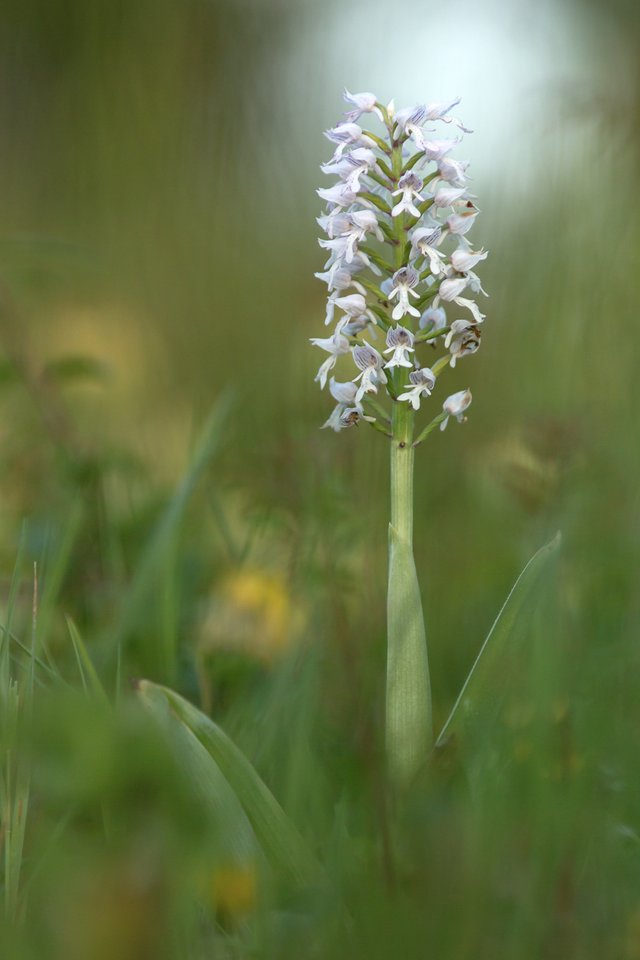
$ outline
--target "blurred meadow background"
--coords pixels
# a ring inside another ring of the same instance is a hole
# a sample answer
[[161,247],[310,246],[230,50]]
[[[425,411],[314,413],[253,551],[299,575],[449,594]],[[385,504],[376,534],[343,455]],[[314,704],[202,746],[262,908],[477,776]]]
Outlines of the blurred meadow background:
[[[7,960],[144,960],[267,957],[640,960],[639,431],[634,391],[639,364],[639,8],[629,0],[395,2],[367,0],[4,0],[0,12],[0,269],[1,885],[0,955]],[[416,457],[416,556],[427,620],[436,725],[441,727],[505,597],[527,559],[559,530],[563,542],[516,632],[518,643],[493,661],[476,724],[446,744],[400,814],[386,800],[381,736],[384,686],[388,447],[373,431],[319,432],[331,406],[312,381],[319,361],[307,338],[321,335],[325,289],[313,276],[325,260],[317,244],[319,165],[331,152],[321,132],[343,116],[343,86],[404,105],[463,97],[456,114],[475,131],[463,144],[481,211],[474,240],[492,252],[481,277],[490,297],[482,351],[448,375],[452,390],[470,386],[475,397],[467,425],[431,437]],[[205,774],[144,707],[139,678],[169,685],[219,724],[249,758],[321,865],[313,881],[300,883],[268,865],[238,804],[212,804]]]

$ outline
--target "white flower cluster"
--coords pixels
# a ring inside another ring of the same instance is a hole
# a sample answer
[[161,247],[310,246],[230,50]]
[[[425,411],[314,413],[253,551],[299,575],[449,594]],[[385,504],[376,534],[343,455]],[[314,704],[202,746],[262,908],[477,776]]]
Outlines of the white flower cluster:
[[[327,208],[317,221],[327,237],[318,241],[329,255],[323,271],[315,275],[329,288],[325,324],[334,326],[330,336],[310,340],[328,355],[315,376],[322,389],[327,384],[337,404],[324,426],[338,431],[364,420],[374,423],[385,413],[373,396],[382,388],[395,402],[411,404],[416,411],[433,392],[439,372],[478,350],[484,317],[475,301],[463,293],[485,294],[474,268],[487,257],[487,251],[474,250],[466,237],[479,212],[467,187],[467,163],[448,156],[468,130],[449,114],[460,100],[395,110],[393,102],[385,106],[372,93],[343,94],[350,107],[345,120],[324,134],[336,146],[331,160],[320,167],[324,173],[338,177],[336,184],[317,191]],[[469,389],[448,396],[437,418],[443,430],[451,415],[462,421],[472,398]],[[330,375],[341,355],[350,355],[357,369],[351,381],[339,382]],[[417,351],[438,346],[446,352],[430,366],[421,365]],[[380,134],[361,128],[358,122],[365,113],[377,117],[383,128]],[[430,139],[439,123],[456,127],[460,135],[444,139]],[[385,347],[378,351],[370,342],[381,331],[386,338]],[[463,318],[454,316],[460,309],[468,315]]]

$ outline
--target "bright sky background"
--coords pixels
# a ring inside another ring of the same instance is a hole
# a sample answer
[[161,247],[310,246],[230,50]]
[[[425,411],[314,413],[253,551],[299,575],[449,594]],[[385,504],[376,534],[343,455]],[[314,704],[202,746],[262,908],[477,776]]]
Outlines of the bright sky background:
[[[508,168],[508,187],[521,189],[529,183],[540,162],[565,165],[568,145],[578,139],[594,103],[600,104],[607,87],[613,97],[624,96],[625,70],[631,70],[630,53],[604,13],[589,18],[569,0],[452,0],[438,4],[418,0],[351,0],[334,5],[324,2],[305,6],[306,22],[290,45],[285,71],[286,84],[296,97],[319,98],[327,116],[339,119],[343,109],[340,97],[343,84],[353,92],[371,90],[385,101],[394,95],[398,106],[463,97],[461,105],[452,112],[477,134],[466,139],[453,155],[471,159],[475,178],[495,177],[495,168]],[[575,103],[580,103],[580,116],[576,114]]]

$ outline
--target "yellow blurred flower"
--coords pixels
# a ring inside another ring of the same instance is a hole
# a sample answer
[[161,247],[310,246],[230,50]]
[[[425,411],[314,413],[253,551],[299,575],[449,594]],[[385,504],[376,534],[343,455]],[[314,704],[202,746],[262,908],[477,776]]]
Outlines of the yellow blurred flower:
[[280,574],[258,569],[248,569],[235,572],[226,578],[217,590],[203,622],[201,633],[200,652],[205,653],[213,649],[228,649],[245,653],[266,663],[270,664],[290,648],[300,630],[304,618],[300,610],[294,603],[284,577]]
[[238,919],[250,913],[256,905],[258,888],[258,880],[255,866],[251,864],[220,864],[213,872],[211,879],[211,895],[214,907],[219,912],[231,918]]

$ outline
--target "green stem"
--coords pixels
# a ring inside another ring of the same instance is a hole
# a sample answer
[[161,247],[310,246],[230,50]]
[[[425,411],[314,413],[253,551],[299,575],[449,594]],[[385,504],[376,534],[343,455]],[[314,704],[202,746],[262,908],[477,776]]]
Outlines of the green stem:
[[448,325],[443,328],[431,331],[418,333],[414,335],[415,342],[417,343],[429,341],[445,335],[449,332],[450,328]]
[[[394,217],[392,223],[392,229],[396,242],[394,254],[395,258],[395,269],[398,270],[403,264],[405,245],[404,227],[405,225],[405,214],[404,212],[399,216]],[[392,170],[394,178],[396,181],[400,178],[402,171],[402,149],[400,145],[394,145],[392,152]]]
[[386,178],[372,170],[368,170],[368,176],[389,192],[393,187]]
[[412,444],[413,448],[417,447],[430,433],[444,421],[447,416],[446,412],[443,411],[435,417],[421,432]]
[[415,413],[408,403],[394,402],[392,413],[392,431],[393,441],[391,453],[391,524],[400,536],[411,546],[413,541],[413,485],[414,451],[412,444]]
[[389,568],[387,610],[386,747],[389,773],[395,787],[403,791],[408,787],[426,760],[432,747],[431,692],[425,630],[420,592],[413,555],[413,479],[414,451],[413,444],[414,412],[409,404],[395,402],[392,413],[391,465],[391,521],[389,533]]
[[381,211],[386,214],[390,215],[391,209],[384,201],[382,198],[368,191],[361,191],[358,195],[360,199],[368,201]]

